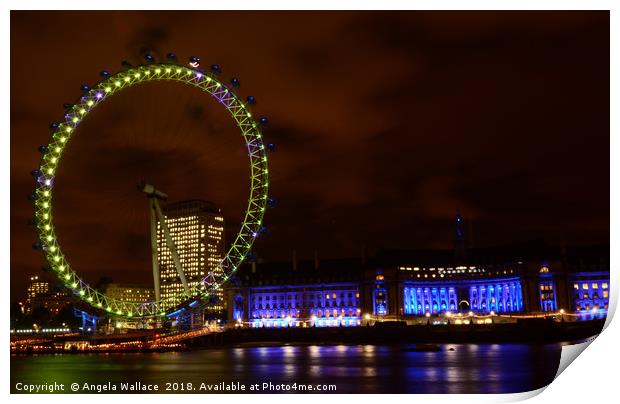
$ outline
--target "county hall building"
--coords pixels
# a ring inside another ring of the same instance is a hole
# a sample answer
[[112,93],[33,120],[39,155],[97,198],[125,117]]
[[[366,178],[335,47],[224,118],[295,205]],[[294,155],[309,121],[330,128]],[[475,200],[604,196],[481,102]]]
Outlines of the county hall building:
[[555,247],[541,242],[536,242],[484,248],[466,248],[462,230],[462,218],[457,216],[454,248],[443,250],[379,250],[375,256],[343,259],[273,262],[251,262],[244,265],[226,287],[228,321],[256,327],[312,327],[357,326],[383,320],[417,321],[426,317],[443,318],[454,316],[480,316],[540,314],[561,314],[575,320],[605,317],[609,302],[609,245]]

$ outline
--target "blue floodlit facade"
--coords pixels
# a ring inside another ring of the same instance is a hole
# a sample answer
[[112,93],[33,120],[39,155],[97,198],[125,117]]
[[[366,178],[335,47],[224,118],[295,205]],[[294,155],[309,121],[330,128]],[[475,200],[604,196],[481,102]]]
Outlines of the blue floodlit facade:
[[600,318],[605,316],[609,305],[609,274],[604,272],[592,272],[590,273],[577,273],[572,276],[569,282],[572,287],[572,310],[583,315],[587,315]]
[[[304,285],[287,285],[283,288],[263,287],[252,288],[247,295],[249,306],[249,320],[253,327],[311,327],[354,326],[360,324],[361,303],[359,285],[347,283],[340,283],[336,284]],[[242,317],[243,308],[237,307],[238,318]],[[242,301],[243,298],[238,295],[237,302]]]
[[530,243],[489,248],[467,248],[462,217],[458,216],[455,225],[455,247],[451,250],[380,250],[372,259],[360,258],[324,260],[265,263],[251,263],[242,268],[227,288],[228,320],[259,327],[348,327],[368,324],[372,320],[413,320],[417,317],[439,316],[458,313],[491,314],[566,313],[577,319],[604,318],[609,304],[609,245],[555,248],[543,243]]
[[388,314],[389,310],[388,291],[385,285],[384,276],[380,274],[375,277],[374,287],[372,292],[373,298],[373,314],[377,316],[384,316]]
[[456,311],[458,304],[458,300],[455,287],[451,286],[445,287],[433,285],[407,285],[404,289],[404,315],[425,315],[426,313],[437,314],[449,311]]
[[510,279],[496,278],[492,283],[484,282],[470,286],[470,304],[473,311],[489,312],[493,311],[500,313],[523,312],[523,308],[522,290],[520,278],[508,278]]
[[444,284],[436,282],[422,283],[404,282],[404,314],[419,316],[428,313],[434,315],[468,309],[477,313],[488,313],[492,312],[503,313],[522,312],[524,309],[520,279],[514,276],[513,278],[495,278],[492,282],[475,280],[448,284]]

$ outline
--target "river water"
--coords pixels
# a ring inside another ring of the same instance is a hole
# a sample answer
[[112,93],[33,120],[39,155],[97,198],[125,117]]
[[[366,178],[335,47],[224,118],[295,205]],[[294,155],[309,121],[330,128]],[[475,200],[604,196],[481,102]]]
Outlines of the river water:
[[[307,345],[227,347],[178,352],[154,353],[74,354],[11,356],[11,392],[22,393],[25,385],[58,383],[64,385],[65,392],[70,392],[70,383],[78,383],[78,392],[105,392],[115,386],[114,393],[121,393],[121,382],[158,386],[158,392],[190,392],[194,393],[227,392],[214,389],[233,385],[246,387],[244,391],[235,390],[231,392],[297,393],[302,392],[300,385],[320,385],[323,390],[336,386],[332,393],[507,393],[528,391],[550,384],[557,370],[561,351],[561,344],[539,345],[513,344],[443,344],[438,352],[422,352],[411,350],[412,346],[370,345]],[[84,390],[84,384],[92,385],[89,390]],[[258,389],[250,390],[251,386],[257,384]]]

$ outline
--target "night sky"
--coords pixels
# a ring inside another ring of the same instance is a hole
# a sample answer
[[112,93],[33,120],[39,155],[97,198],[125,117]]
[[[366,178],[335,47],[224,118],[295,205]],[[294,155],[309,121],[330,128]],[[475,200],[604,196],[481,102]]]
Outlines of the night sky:
[[[264,137],[279,148],[270,156],[271,193],[278,203],[264,218],[269,233],[256,243],[255,255],[267,259],[289,259],[294,249],[300,257],[338,257],[359,255],[364,247],[370,254],[378,247],[427,248],[451,246],[451,221],[458,210],[469,223],[469,236],[476,247],[539,238],[555,244],[609,242],[609,12],[11,12],[11,284],[14,294],[21,295],[25,278],[42,270],[42,255],[30,248],[37,237],[28,222],[34,212],[27,198],[34,184],[30,171],[39,165],[37,147],[49,141],[48,123],[62,119],[63,104],[79,97],[81,84],[96,84],[100,70],[118,71],[122,59],[137,64],[148,50],[159,56],[173,50],[184,63],[190,55],[200,56],[204,68],[216,63],[222,66],[222,79],[240,78],[240,96],[255,95],[258,101],[252,111],[271,120]],[[248,170],[243,141],[225,110],[214,100],[189,87],[164,83],[133,88],[101,104],[81,125],[62,159],[56,181],[55,220],[61,245],[75,269],[93,283],[103,274],[123,282],[150,282],[147,201],[134,187],[141,179],[153,182],[176,200],[200,198],[216,201],[226,213],[228,239],[236,232],[248,195]]]

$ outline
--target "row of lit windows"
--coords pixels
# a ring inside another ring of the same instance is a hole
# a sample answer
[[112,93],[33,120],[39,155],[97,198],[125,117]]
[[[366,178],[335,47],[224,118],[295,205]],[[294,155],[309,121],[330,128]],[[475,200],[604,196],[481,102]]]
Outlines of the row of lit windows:
[[469,267],[463,266],[458,266],[454,268],[450,267],[446,268],[440,267],[436,268],[434,267],[428,268],[422,267],[405,267],[401,266],[398,270],[415,271],[436,271],[441,272],[445,271],[449,273],[458,273],[486,271],[480,267],[479,269],[474,266]]
[[601,305],[596,304],[592,305],[589,303],[577,303],[575,306],[575,310],[579,311],[580,310],[590,310],[591,308],[595,308],[600,309],[598,308],[608,309],[608,305],[609,304],[605,303]]
[[[576,299],[589,299],[589,293],[585,292],[587,293],[582,293],[580,298],[580,294],[577,294],[575,295]],[[602,297],[605,298],[605,299],[609,297],[609,295],[608,290],[603,290]],[[592,298],[594,299],[598,299],[599,297],[598,293],[594,292]]]
[[[188,237],[190,236],[194,238],[198,238],[199,232],[197,229],[188,229],[181,227],[169,227],[169,232],[173,238]],[[161,230],[157,232],[159,236],[163,236],[166,234]]]
[[360,304],[359,300],[352,301],[352,300],[338,302],[334,301],[327,301],[326,304],[321,304],[321,302],[316,302],[296,301],[291,301],[287,303],[279,303],[274,302],[273,304],[267,303],[255,303],[253,308],[257,309],[262,308],[260,309],[283,308],[308,307],[312,308],[319,307],[343,307],[356,306]]
[[[315,298],[315,294],[308,294],[310,295],[302,294],[293,294],[289,295],[272,295],[274,296],[266,295],[267,296],[259,295],[254,296],[255,301],[262,301],[263,299],[267,301],[272,300],[276,301],[277,300],[283,301],[285,298],[293,300],[297,299],[300,300],[304,300],[308,297],[309,299],[314,300]],[[325,294],[325,299],[337,299],[338,295],[335,293],[330,294]],[[348,292],[346,295],[349,299],[353,297],[353,292]],[[340,292],[340,298],[343,299],[345,298],[345,293]],[[320,294],[316,294],[316,299],[320,300],[322,295]],[[358,291],[354,296],[358,299],[360,295]]]
[[[416,278],[429,278],[429,274],[416,274]],[[508,271],[504,270],[503,273],[505,275],[509,273],[512,274],[513,270]],[[491,273],[488,274],[489,276],[494,275],[501,275],[499,271],[498,270],[495,274]],[[443,278],[447,276],[443,273],[439,273],[439,278]],[[430,278],[435,278],[437,277],[435,273],[431,274]],[[486,274],[481,272],[477,274],[481,276],[485,275]],[[452,276],[452,274],[448,274],[448,278]]]
[[[589,283],[582,283],[581,285],[581,289],[584,290],[588,290],[591,285],[592,290],[593,289],[598,289],[600,284],[596,283],[587,284]],[[601,286],[602,289],[608,289],[608,283],[604,282]],[[574,287],[575,291],[580,289],[580,285],[578,283],[574,283]]]
[[[161,270],[160,271],[160,275],[161,279],[176,278],[179,276],[175,266],[173,262],[168,265],[164,265],[167,263],[160,263]],[[186,278],[190,278],[195,277],[199,275],[204,275],[204,272],[195,267],[191,266],[184,266],[186,269],[182,272],[185,274]]]
[[[198,240],[200,239],[198,231],[187,231],[186,229],[170,228],[169,231],[171,236],[174,240],[185,239],[193,239]],[[162,236],[166,235],[162,232],[160,232],[160,235]]]
[[[284,318],[288,316],[294,317],[298,317],[302,314],[300,310],[264,310],[260,311],[252,311],[252,318]],[[309,316],[324,317],[335,317],[348,315],[349,316],[358,315],[361,313],[361,309],[357,307],[338,310],[320,310],[322,309],[308,311]]]
[[486,274],[491,275],[510,274],[514,273],[514,269],[506,270],[496,270],[495,272],[486,270],[486,269],[474,267],[464,267],[464,266],[453,268],[431,268],[402,266],[397,268],[402,271],[418,271],[424,274],[417,273],[415,278],[429,278],[429,274],[423,272],[431,272],[430,278],[435,278],[438,276],[434,272],[436,271],[440,278],[444,278],[447,274],[448,276],[462,274],[473,274],[482,275]]
[[200,220],[198,216],[189,216],[173,217],[169,217],[166,215],[164,215],[165,218],[167,223],[183,223],[196,221]]
[[340,318],[331,320],[319,319],[313,321],[309,320],[285,319],[274,319],[270,320],[260,319],[256,319],[252,321],[252,327],[257,328],[275,328],[298,327],[306,328],[307,327],[352,327],[361,325],[361,319],[355,318]]

